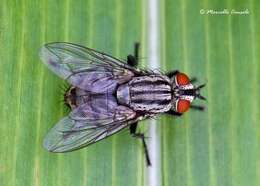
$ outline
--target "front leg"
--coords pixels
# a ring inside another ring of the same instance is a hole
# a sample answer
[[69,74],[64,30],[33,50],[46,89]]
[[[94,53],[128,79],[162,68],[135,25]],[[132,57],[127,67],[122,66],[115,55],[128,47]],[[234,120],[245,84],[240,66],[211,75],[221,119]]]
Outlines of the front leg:
[[205,107],[204,106],[196,105],[190,105],[190,108],[196,110],[200,111],[204,111],[205,109]]

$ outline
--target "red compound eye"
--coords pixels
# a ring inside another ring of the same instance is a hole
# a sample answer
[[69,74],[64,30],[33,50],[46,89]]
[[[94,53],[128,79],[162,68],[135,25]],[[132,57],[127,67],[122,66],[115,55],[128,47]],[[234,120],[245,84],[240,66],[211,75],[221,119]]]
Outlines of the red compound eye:
[[183,73],[178,73],[176,76],[176,81],[177,85],[186,85],[190,83],[190,81],[187,75]]
[[177,102],[177,110],[175,110],[179,113],[183,113],[187,111],[189,109],[190,105],[190,101],[183,99],[179,99]]

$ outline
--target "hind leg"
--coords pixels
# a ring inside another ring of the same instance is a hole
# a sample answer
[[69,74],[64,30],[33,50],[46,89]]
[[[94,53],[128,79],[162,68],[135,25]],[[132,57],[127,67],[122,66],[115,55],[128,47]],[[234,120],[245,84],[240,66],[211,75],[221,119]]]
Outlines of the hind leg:
[[147,166],[151,166],[151,163],[149,154],[146,142],[145,141],[145,137],[144,133],[140,133],[136,132],[138,122],[137,124],[137,122],[130,125],[130,134],[134,137],[142,140],[142,142],[143,146],[146,159]]

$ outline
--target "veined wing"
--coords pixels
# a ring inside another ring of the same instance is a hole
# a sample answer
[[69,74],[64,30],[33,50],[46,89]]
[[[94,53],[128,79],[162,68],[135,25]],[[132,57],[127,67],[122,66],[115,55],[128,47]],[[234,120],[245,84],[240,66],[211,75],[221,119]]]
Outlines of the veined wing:
[[49,132],[46,136],[44,140],[44,147],[48,150],[54,152],[65,152],[75,150],[86,146],[96,142],[109,136],[117,132],[126,127],[130,124],[136,120],[136,112],[127,107],[117,105],[116,100],[114,100],[113,96],[102,95],[80,106],[75,109],[66,117],[65,117],[54,126]]
[[50,43],[43,46],[40,52],[40,56],[43,62],[55,73],[62,78],[68,80],[69,83],[84,90],[99,93],[109,92],[114,90],[117,85],[128,81],[136,74],[142,73],[137,69],[132,67],[121,61],[106,54],[75,44],[58,42],[59,43]]

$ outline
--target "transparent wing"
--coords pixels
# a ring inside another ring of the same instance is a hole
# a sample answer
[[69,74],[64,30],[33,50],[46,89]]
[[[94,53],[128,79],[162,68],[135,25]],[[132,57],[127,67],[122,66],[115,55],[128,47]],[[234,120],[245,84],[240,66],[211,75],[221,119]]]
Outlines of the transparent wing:
[[126,82],[131,79],[134,75],[141,72],[137,69],[132,67],[121,61],[106,54],[96,51],[92,49],[81,46],[75,44],[67,43],[49,43],[42,47],[40,52],[40,56],[43,62],[55,73],[62,78],[68,80],[68,82],[75,86],[87,91],[95,92],[100,93],[111,91],[119,84]]
[[65,117],[54,126],[49,132],[46,136],[44,140],[44,147],[48,150],[54,152],[63,152],[75,150],[96,142],[109,136],[119,131],[127,126],[134,121],[136,117],[136,113],[132,110],[127,107],[117,105],[116,100],[109,95],[109,98],[105,98],[106,95],[103,95],[98,98],[96,98],[80,106],[75,109],[66,117]]

